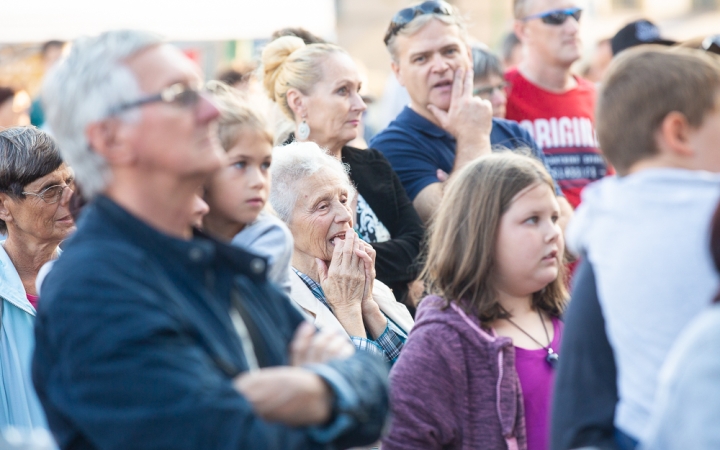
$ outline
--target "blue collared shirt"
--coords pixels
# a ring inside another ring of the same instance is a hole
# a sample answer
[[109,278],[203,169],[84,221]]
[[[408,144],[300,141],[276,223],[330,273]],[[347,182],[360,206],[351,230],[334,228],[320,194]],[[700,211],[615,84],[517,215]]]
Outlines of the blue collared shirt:
[[[413,200],[428,185],[439,182],[437,175],[437,168],[450,174],[453,168],[457,143],[455,138],[445,130],[420,115],[409,107],[405,107],[393,122],[370,141],[369,146],[382,152],[389,161],[399,177],[411,200]],[[550,172],[544,155],[527,131],[516,122],[503,119],[493,118],[490,140],[494,151],[505,148],[513,150],[529,149],[532,155],[541,161]],[[556,183],[556,194],[562,195],[560,190]]]
[[[384,358],[387,362],[394,363],[399,356],[401,350],[407,340],[407,334],[388,317],[383,313],[387,320],[387,325],[384,331],[377,339],[373,340],[356,336],[350,336],[352,342],[357,349],[372,353]],[[332,312],[333,310],[329,304],[321,286],[305,274],[293,268],[293,270],[307,286],[318,300]]]

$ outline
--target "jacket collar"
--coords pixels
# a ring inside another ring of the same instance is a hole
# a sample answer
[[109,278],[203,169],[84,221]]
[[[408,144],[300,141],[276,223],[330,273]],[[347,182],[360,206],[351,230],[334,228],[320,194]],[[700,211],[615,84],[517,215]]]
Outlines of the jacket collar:
[[5,250],[3,245],[5,241],[0,241],[0,297],[11,303],[15,306],[32,315],[35,316],[36,311],[27,298],[24,287],[17,271]]
[[150,253],[165,261],[186,266],[204,266],[217,265],[232,268],[257,281],[262,281],[266,280],[267,261],[263,258],[247,251],[221,242],[197,230],[191,240],[182,240],[163,233],[153,228],[128,212],[108,197],[100,195],[94,200],[93,205],[105,218],[103,226],[113,227],[117,233],[124,235],[141,245]]

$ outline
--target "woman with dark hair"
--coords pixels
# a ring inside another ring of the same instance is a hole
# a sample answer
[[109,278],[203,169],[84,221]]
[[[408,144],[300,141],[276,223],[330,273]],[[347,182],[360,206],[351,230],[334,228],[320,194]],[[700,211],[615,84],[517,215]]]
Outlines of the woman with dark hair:
[[[700,449],[720,449],[720,429],[717,425],[720,414],[720,291],[713,300],[714,305],[691,322],[677,339],[666,360],[659,377],[658,392],[650,423],[648,437],[643,442],[643,450]],[[713,216],[710,244],[710,249],[715,267],[720,273],[720,205]]]
[[76,228],[69,209],[69,202],[73,192],[73,172],[62,160],[57,145],[47,134],[33,127],[18,127],[0,131],[0,232],[6,233],[7,238],[0,242],[0,310],[1,314],[0,371],[0,430],[7,427],[27,428],[46,427],[45,418],[31,383],[30,364],[34,341],[33,327],[38,298],[35,284],[40,268],[59,254],[59,244]]

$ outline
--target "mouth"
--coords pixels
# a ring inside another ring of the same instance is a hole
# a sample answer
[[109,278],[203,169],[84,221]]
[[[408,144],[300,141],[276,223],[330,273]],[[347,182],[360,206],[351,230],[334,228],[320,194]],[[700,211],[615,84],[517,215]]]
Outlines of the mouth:
[[335,240],[337,239],[344,240],[346,235],[346,231],[341,232],[337,233],[330,238],[329,241],[331,245],[335,246]]
[[542,260],[544,261],[548,261],[557,260],[558,255],[558,251],[557,250],[553,250],[544,257],[543,258]]
[[433,89],[442,89],[451,88],[452,86],[452,80],[448,79],[449,80],[442,80],[437,83],[433,85]]
[[62,217],[58,219],[57,218],[57,222],[69,223],[73,223],[74,221],[71,215],[68,214],[68,215]]
[[248,203],[252,205],[262,205],[264,204],[264,200],[262,198],[258,197],[254,198],[252,198],[247,200],[246,203]]

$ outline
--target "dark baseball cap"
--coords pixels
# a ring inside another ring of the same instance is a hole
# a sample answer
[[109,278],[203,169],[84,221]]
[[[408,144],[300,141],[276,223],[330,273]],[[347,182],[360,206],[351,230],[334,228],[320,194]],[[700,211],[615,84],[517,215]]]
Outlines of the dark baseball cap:
[[612,55],[616,55],[625,49],[644,44],[655,44],[671,46],[677,43],[671,40],[665,39],[660,36],[660,32],[657,26],[648,20],[641,19],[631,23],[622,28],[611,40]]

